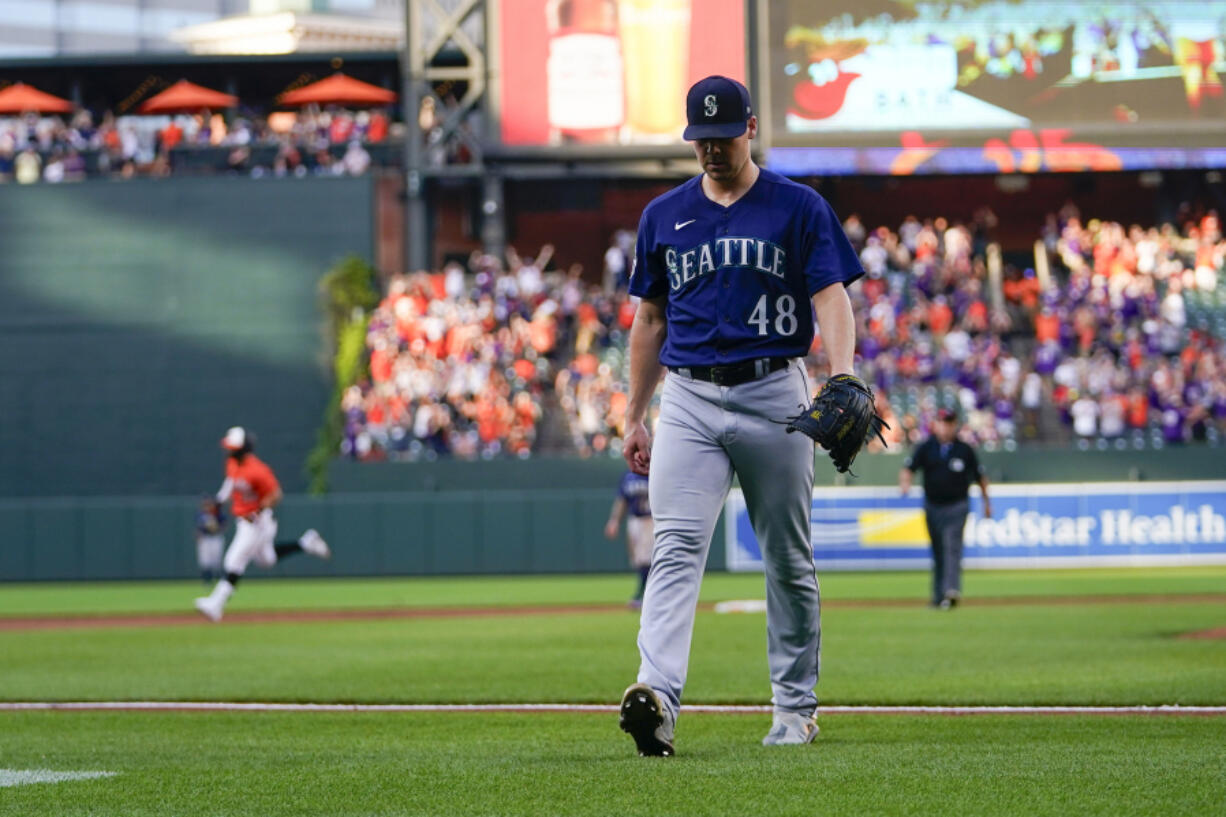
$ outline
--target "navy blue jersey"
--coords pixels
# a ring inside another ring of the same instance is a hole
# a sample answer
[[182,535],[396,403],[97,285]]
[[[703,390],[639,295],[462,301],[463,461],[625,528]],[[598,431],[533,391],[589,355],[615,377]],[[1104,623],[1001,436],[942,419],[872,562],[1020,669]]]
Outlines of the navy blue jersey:
[[630,293],[643,298],[666,297],[667,334],[659,360],[666,366],[716,365],[766,357],[798,357],[806,355],[814,340],[815,326],[811,295],[835,283],[849,284],[864,274],[858,258],[829,204],[816,191],[761,168],[758,179],[742,197],[727,208],[712,201],[702,191],[700,175],[652,201],[644,210],[639,227]]
[[618,496],[627,503],[628,512],[631,516],[642,517],[651,515],[648,494],[648,477],[633,472],[627,471],[621,479],[618,490]]
[[195,518],[195,526],[196,532],[200,535],[216,535],[222,533],[225,522],[225,513],[219,509],[216,513],[202,510],[198,511]]

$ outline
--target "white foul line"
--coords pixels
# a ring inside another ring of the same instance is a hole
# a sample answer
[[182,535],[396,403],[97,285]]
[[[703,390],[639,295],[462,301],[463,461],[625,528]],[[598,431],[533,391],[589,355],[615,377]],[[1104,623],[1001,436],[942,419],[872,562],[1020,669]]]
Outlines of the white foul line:
[[[343,713],[444,713],[466,712],[487,713],[497,712],[526,713],[536,712],[613,714],[618,711],[617,705],[552,703],[486,704],[349,704],[174,701],[99,701],[95,702],[0,702],[0,711],[181,711]],[[1226,706],[1189,706],[1173,705],[1087,706],[820,706],[818,715],[1182,715],[1226,715]],[[685,713],[728,714],[770,714],[771,706],[697,704],[684,706]]]
[[103,778],[115,776],[117,772],[105,771],[61,771],[41,769],[0,769],[0,787],[8,787],[44,783],[54,783]]

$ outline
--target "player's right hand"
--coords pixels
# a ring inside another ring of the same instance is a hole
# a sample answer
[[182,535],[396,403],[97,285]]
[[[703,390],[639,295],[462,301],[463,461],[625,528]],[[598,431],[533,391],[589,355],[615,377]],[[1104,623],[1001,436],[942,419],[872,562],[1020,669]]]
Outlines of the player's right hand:
[[641,422],[631,428],[625,439],[623,450],[623,455],[630,469],[634,472],[641,475],[648,475],[651,455],[651,440],[645,424]]

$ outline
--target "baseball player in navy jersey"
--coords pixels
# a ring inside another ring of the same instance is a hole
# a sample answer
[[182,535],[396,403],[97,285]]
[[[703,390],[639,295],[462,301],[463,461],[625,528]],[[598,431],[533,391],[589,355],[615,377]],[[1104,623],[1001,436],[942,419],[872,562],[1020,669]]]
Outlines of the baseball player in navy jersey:
[[605,527],[605,536],[610,539],[616,539],[622,516],[627,514],[626,531],[627,548],[631,565],[638,574],[637,590],[628,605],[633,608],[640,608],[650,567],[654,540],[653,527],[648,492],[648,477],[628,470],[619,481],[618,493],[610,511],[610,515]]
[[198,565],[204,583],[210,583],[222,575],[222,557],[224,549],[224,538],[225,516],[221,503],[214,496],[207,496],[202,498],[195,520],[195,533]]
[[[630,387],[624,456],[633,471],[649,475],[649,495],[655,528],[654,552],[642,608],[638,642],[641,660],[637,681],[623,695],[619,726],[633,737],[641,755],[670,756],[686,677],[697,598],[713,530],[736,473],[763,556],[767,602],[768,660],[775,712],[764,745],[807,744],[815,738],[820,639],[819,587],[812,558],[810,516],[815,449],[809,436],[786,433],[780,419],[808,405],[813,391],[802,360],[813,343],[817,319],[833,375],[852,375],[855,337],[852,309],[844,288],[864,273],[831,207],[815,191],[755,165],[749,150],[758,128],[747,89],[735,80],[713,75],[696,83],[688,92],[686,140],[691,141],[703,173],[649,203],[640,220],[630,292],[641,299],[630,334]],[[655,441],[643,421],[661,376],[664,382]]]

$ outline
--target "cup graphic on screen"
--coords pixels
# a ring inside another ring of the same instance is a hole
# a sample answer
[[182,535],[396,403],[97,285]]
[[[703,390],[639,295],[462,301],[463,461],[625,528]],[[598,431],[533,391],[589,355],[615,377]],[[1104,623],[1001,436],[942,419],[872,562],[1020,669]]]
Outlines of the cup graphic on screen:
[[678,140],[685,124],[684,101],[687,86],[691,0],[618,0],[618,19],[625,73],[626,123],[632,138]]
[[624,119],[623,60],[618,36],[616,0],[547,0],[545,10],[549,37],[546,64],[546,89],[548,118],[552,143],[614,143]]

